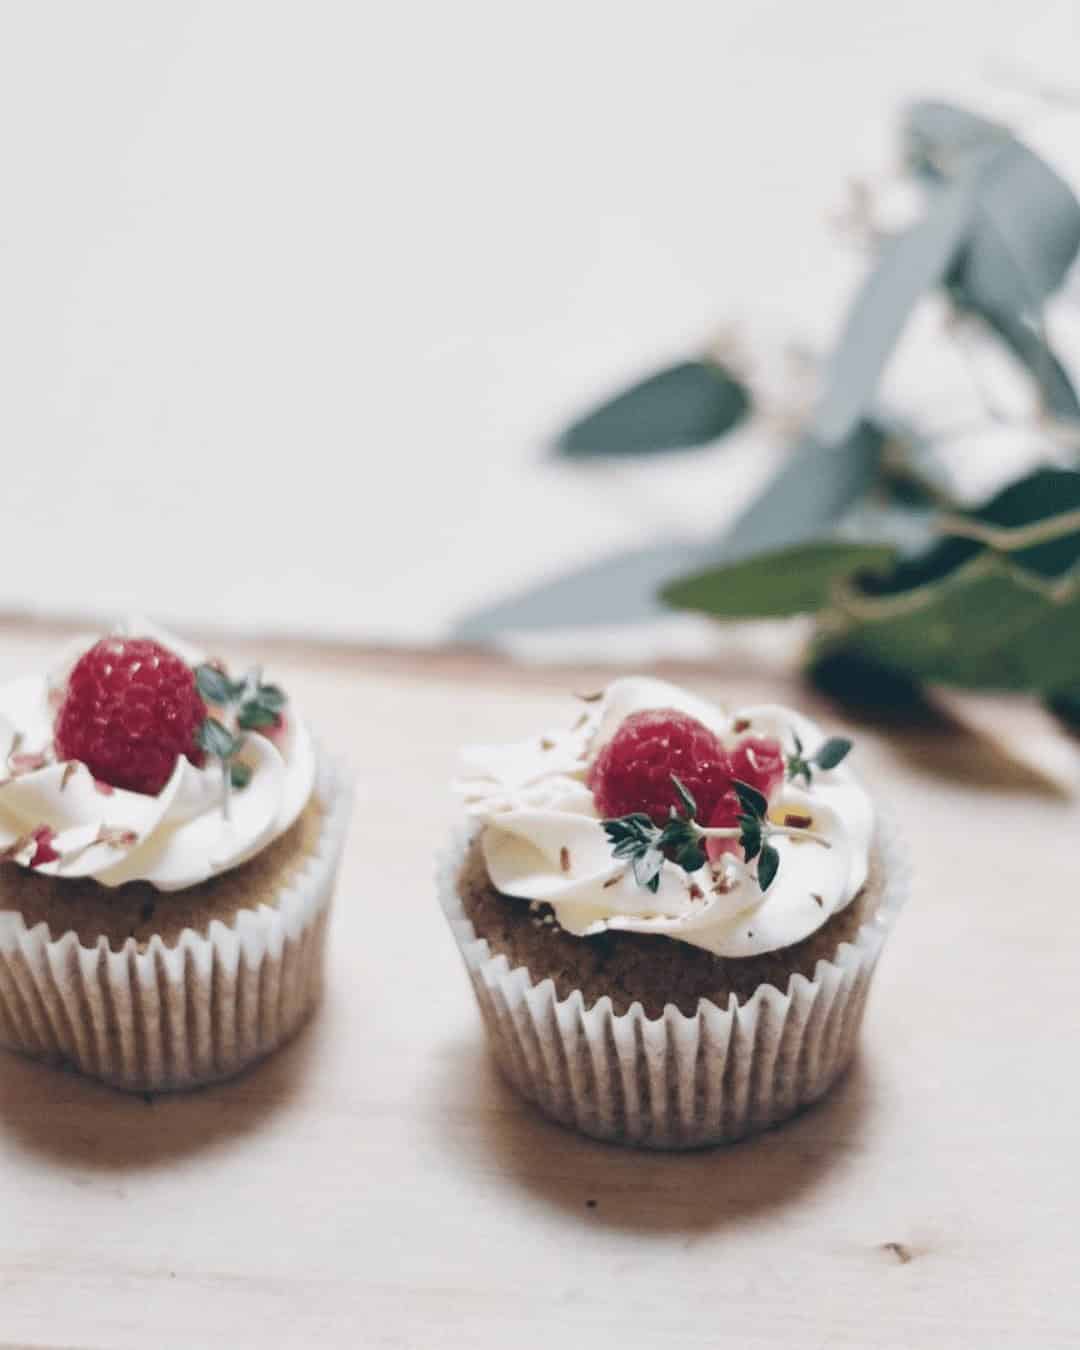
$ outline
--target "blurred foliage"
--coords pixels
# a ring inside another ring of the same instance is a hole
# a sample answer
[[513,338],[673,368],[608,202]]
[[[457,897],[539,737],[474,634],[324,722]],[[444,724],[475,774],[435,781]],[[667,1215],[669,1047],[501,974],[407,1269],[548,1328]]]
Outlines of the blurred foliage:
[[[877,404],[879,379],[916,304],[937,289],[958,313],[978,321],[1029,375],[1039,393],[1043,426],[1064,429],[1063,445],[1080,446],[1080,397],[1045,333],[1041,310],[1080,253],[1080,205],[1066,182],[1005,127],[951,104],[923,101],[909,107],[903,126],[904,164],[924,191],[925,212],[909,229],[883,240],[824,369],[819,398],[787,460],[733,525],[705,546],[665,545],[625,554],[543,585],[472,617],[460,634],[476,640],[510,628],[569,626],[655,616],[661,603],[729,620],[811,613],[818,623],[813,668],[834,685],[873,678],[882,686],[909,692],[923,681],[1035,691],[1069,720],[1080,720],[1080,471],[1047,467],[1026,475],[974,510],[960,510],[947,498],[930,443],[885,421]],[[742,422],[751,400],[733,373],[706,361],[687,361],[649,377],[569,428],[558,445],[565,456],[641,455],[712,442]]]
[[750,410],[750,394],[735,376],[713,360],[685,361],[654,374],[595,409],[565,430],[555,446],[562,455],[577,459],[606,456],[639,455],[707,445],[738,425]]

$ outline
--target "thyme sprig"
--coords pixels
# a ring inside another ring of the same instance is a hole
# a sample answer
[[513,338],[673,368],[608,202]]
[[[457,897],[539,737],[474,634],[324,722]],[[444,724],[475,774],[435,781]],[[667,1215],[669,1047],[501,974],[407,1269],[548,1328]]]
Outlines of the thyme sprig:
[[793,732],[794,753],[786,755],[787,777],[791,782],[802,778],[806,785],[810,785],[815,767],[824,770],[830,770],[838,766],[846,757],[852,748],[852,740],[842,737],[830,737],[811,756],[806,756],[803,744],[798,734]]
[[235,758],[244,745],[247,732],[277,725],[287,700],[280,686],[262,683],[262,667],[252,667],[241,680],[231,680],[226,672],[217,664],[203,663],[195,671],[197,688],[205,702],[223,711],[224,719],[209,714],[198,730],[196,739],[200,748],[221,762],[223,770],[223,811],[228,817],[231,788],[241,790],[251,782],[252,768]]
[[665,860],[670,860],[687,872],[695,872],[707,863],[707,854],[702,842],[711,839],[737,839],[747,862],[758,859],[757,874],[758,884],[764,893],[776,877],[780,861],[778,852],[770,841],[775,836],[788,836],[816,842],[826,848],[831,846],[823,836],[801,825],[777,824],[767,818],[768,803],[766,797],[752,785],[735,779],[732,784],[741,808],[735,825],[728,827],[701,826],[696,819],[698,809],[694,797],[676,775],[670,774],[681,807],[671,806],[669,820],[659,827],[646,813],[634,813],[600,822],[612,845],[613,857],[630,863],[637,884],[655,894],[659,890],[660,874]]

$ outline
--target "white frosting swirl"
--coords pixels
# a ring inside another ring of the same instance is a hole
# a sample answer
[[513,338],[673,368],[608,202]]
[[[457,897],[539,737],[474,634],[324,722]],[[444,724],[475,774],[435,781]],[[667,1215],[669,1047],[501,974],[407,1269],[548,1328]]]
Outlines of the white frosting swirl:
[[788,836],[773,836],[781,866],[766,893],[757,884],[754,867],[730,856],[691,875],[670,861],[663,864],[656,894],[638,885],[628,864],[615,859],[585,779],[590,764],[627,716],[642,709],[673,708],[699,719],[731,747],[740,739],[734,723],[750,722],[746,735],[775,737],[790,751],[796,733],[811,754],[825,738],[810,719],[779,705],[746,706],[730,713],[664,681],[630,677],[613,682],[599,700],[589,704],[573,728],[512,745],[472,748],[464,752],[464,773],[457,785],[470,814],[483,823],[482,848],[492,882],[504,894],[550,903],[563,930],[586,937],[609,929],[663,934],[726,957],[750,957],[785,947],[806,938],[855,897],[867,878],[873,815],[870,800],[845,763],[830,771],[815,770],[809,789],[786,781],[770,801],[769,818],[781,825],[787,815],[807,816],[829,846]]
[[[139,879],[166,891],[184,889],[243,863],[288,829],[300,815],[313,790],[316,764],[310,735],[290,704],[286,710],[286,726],[281,737],[249,733],[236,759],[253,770],[248,785],[231,793],[228,818],[223,810],[223,776],[220,762],[210,759],[199,769],[181,755],[163,791],[154,796],[118,789],[102,790],[84,766],[53,762],[52,751],[54,709],[73,664],[98,638],[90,637],[73,641],[49,674],[25,677],[0,686],[0,765],[15,772],[0,783],[0,848],[9,848],[43,825],[56,832],[51,846],[62,856],[33,870],[61,877],[91,877],[109,888]],[[113,631],[122,636],[153,638],[194,666],[206,659],[198,650],[141,620],[130,620]],[[13,858],[26,867],[36,850],[27,843]]]

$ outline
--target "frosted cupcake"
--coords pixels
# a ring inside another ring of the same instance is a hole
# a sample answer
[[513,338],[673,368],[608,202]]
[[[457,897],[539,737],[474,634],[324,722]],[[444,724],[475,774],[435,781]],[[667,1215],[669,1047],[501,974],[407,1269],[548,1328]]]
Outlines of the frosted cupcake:
[[693,1147],[722,1142],[778,1122],[825,1093],[850,1060],[882,941],[902,898],[904,864],[848,763],[849,741],[826,737],[812,721],[789,709],[770,705],[726,711],[660,680],[622,679],[588,701],[574,725],[518,744],[467,750],[460,788],[471,820],[440,865],[440,897],[465,959],[497,1060],[511,1082],[548,1115],[599,1138],[661,1148]]
[[328,911],[345,832],[348,802],[333,765],[323,761],[285,692],[253,670],[237,678],[187,644],[139,620],[104,639],[72,643],[49,672],[0,685],[0,938],[0,1045],[63,1063],[118,1086],[138,1091],[183,1088],[230,1076],[271,1051],[299,1028],[318,1000]]

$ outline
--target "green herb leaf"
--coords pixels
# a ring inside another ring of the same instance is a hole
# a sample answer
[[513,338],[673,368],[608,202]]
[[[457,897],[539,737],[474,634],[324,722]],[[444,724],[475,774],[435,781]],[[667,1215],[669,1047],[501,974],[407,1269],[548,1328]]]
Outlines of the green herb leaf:
[[707,855],[699,843],[695,841],[686,845],[676,853],[674,860],[679,866],[689,873],[697,871],[706,865]]
[[239,762],[233,762],[229,768],[231,784],[235,789],[242,789],[247,787],[251,780],[253,771],[249,765]]
[[250,730],[275,725],[278,719],[278,714],[264,705],[261,700],[253,699],[241,705],[237,715],[237,722],[240,727],[246,730]]
[[656,893],[659,887],[660,874],[664,861],[664,854],[657,848],[650,848],[634,858],[632,866],[635,878],[638,884]]
[[763,841],[763,830],[761,820],[751,815],[742,815],[737,819],[741,829],[740,842],[746,861],[752,861],[761,849]]
[[227,676],[214,666],[205,663],[198,666],[195,671],[196,684],[201,697],[207,702],[225,706],[232,701],[232,685]]
[[697,814],[697,805],[693,796],[677,776],[673,772],[670,776],[688,819],[694,819]]
[[812,769],[810,763],[801,752],[801,745],[798,753],[787,756],[786,767],[786,777],[793,782],[802,778],[808,787],[812,777]]
[[758,820],[764,819],[768,805],[766,797],[755,787],[739,779],[732,779],[732,786],[745,813]]
[[240,738],[235,738],[220,721],[208,716],[200,726],[196,736],[199,747],[208,753],[222,760],[227,759],[236,752],[242,742]]
[[617,455],[640,455],[704,445],[727,433],[744,418],[750,406],[750,397],[744,386],[728,371],[709,361],[690,361],[660,371],[607,402],[568,428],[559,439],[556,449],[565,456],[578,459]]
[[779,856],[777,851],[771,844],[765,843],[761,849],[757,870],[758,885],[763,892],[767,891],[775,878],[779,867]]
[[841,737],[834,737],[828,739],[816,752],[812,758],[813,763],[825,770],[830,770],[838,766],[848,754],[852,748],[852,740]]

